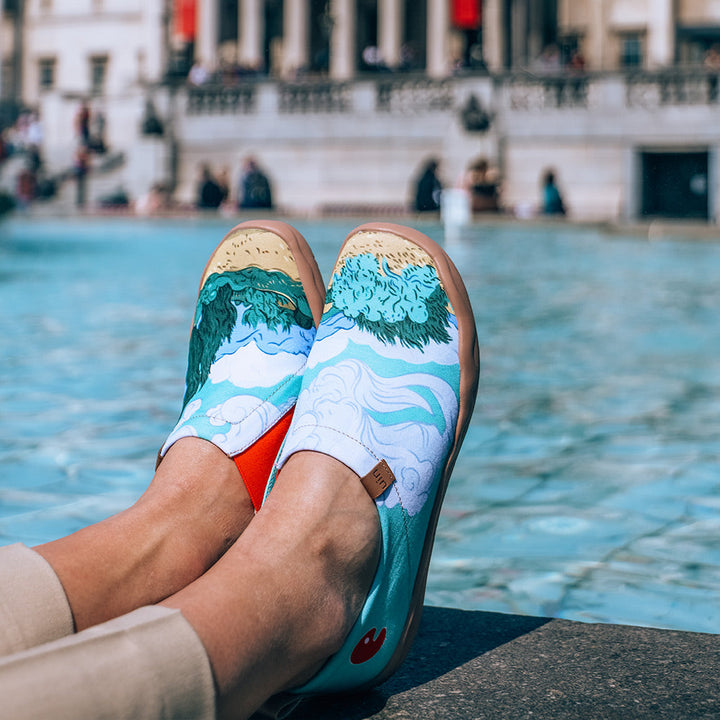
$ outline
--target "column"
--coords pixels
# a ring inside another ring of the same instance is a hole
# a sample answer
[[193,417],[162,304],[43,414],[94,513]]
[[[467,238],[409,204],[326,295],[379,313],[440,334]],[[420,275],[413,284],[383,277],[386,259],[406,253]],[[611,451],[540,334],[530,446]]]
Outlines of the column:
[[494,72],[500,72],[504,67],[504,42],[505,32],[502,21],[503,14],[501,5],[504,0],[484,0],[482,22],[482,40],[484,59],[488,69]]
[[610,69],[611,59],[606,56],[605,48],[608,40],[607,7],[607,0],[589,0],[588,5],[587,25],[584,45],[582,49],[589,69],[594,70]]
[[[3,98],[3,72],[5,64],[5,48],[0,46],[0,100],[4,99]],[[0,1],[0,33],[4,25],[4,2]]]
[[219,15],[218,0],[203,0],[196,5],[197,19],[197,45],[195,51],[195,59],[200,61],[210,71],[216,67],[218,50],[218,19]]
[[379,33],[379,48],[382,59],[388,67],[395,68],[401,64],[401,48],[403,40],[404,9],[402,0],[379,0]]
[[240,0],[238,16],[238,29],[239,47],[238,60],[241,65],[252,68],[263,68],[265,60],[264,55],[264,14],[262,0]]
[[448,0],[427,0],[427,35],[426,42],[427,48],[426,73],[431,77],[439,78],[447,77],[449,69],[449,4]]
[[284,0],[283,35],[283,51],[282,72],[283,76],[292,76],[300,69],[308,65],[309,51],[309,16],[310,10],[308,0]]
[[511,41],[511,67],[514,69],[527,68],[529,64],[528,47],[528,37],[529,33],[528,22],[528,7],[527,0],[511,0],[511,11],[510,15],[511,21],[510,35]]
[[537,3],[529,2],[527,5],[527,14],[528,18],[527,23],[527,65],[532,66],[536,59],[540,57],[545,48],[543,35],[544,15],[544,2],[542,6]]
[[356,70],[356,8],[354,0],[331,0],[331,15],[333,23],[330,41],[330,78],[337,80],[351,79],[355,74]]
[[648,5],[651,9],[648,23],[647,44],[647,63],[650,68],[672,65],[675,58],[675,21],[673,9],[673,0],[656,0]]

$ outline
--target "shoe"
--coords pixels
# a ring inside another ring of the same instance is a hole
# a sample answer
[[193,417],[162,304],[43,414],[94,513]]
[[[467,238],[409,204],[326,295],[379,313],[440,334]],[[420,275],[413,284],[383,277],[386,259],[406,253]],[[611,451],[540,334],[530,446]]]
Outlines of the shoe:
[[324,302],[325,287],[311,249],[298,231],[283,222],[268,220],[243,222],[231,230],[220,243],[208,261],[202,276],[190,342],[185,394],[180,419],[160,450],[158,464],[173,444],[183,437],[197,437],[211,442],[236,462],[256,509],[261,503],[268,477],[292,416],[308,354],[313,343]]
[[265,492],[270,493],[279,469],[293,453],[305,450],[321,452],[338,459],[357,473],[376,504],[381,526],[381,556],[374,580],[362,611],[342,647],[310,682],[292,692],[295,696],[332,693],[367,688],[386,680],[404,659],[416,634],[422,609],[429,562],[441,504],[473,410],[478,386],[479,356],[474,317],[464,283],[449,257],[435,242],[413,229],[385,223],[362,225],[350,234],[341,249],[328,289],[324,313],[306,367],[294,417]]

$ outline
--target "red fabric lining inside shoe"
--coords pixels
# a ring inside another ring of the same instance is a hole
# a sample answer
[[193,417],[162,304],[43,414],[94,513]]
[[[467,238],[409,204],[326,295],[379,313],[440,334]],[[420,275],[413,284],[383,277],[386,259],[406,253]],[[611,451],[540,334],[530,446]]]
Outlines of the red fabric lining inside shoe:
[[252,504],[256,511],[260,509],[271,470],[278,452],[288,430],[294,411],[293,407],[282,418],[251,446],[241,453],[233,458],[248,491]]

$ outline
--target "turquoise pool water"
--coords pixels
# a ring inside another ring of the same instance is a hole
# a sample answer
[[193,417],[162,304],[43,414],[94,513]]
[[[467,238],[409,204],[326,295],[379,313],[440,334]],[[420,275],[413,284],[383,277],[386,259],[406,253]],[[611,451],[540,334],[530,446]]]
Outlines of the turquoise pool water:
[[[502,225],[470,228],[448,249],[464,276],[475,309],[482,360],[479,402],[443,508],[428,586],[427,603],[466,608],[715,632],[720,629],[720,265],[720,243],[640,240],[565,226]],[[149,221],[96,219],[47,221],[17,219],[0,224],[0,543],[37,543],[63,535],[127,506],[142,492],[151,477],[155,453],[176,419],[183,390],[187,339],[200,272],[209,253],[233,222],[228,220]],[[327,277],[341,240],[356,222],[300,222]],[[418,227],[442,243],[442,227],[428,223]]]

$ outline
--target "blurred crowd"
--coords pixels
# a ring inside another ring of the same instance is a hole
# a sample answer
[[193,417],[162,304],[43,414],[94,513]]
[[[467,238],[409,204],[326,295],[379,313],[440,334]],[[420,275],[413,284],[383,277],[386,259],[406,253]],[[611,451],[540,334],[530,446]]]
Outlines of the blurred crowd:
[[0,137],[0,163],[4,163],[12,158],[19,160],[13,191],[13,201],[20,208],[26,207],[36,199],[54,195],[54,181],[46,175],[42,153],[43,129],[39,113],[33,110],[20,113],[13,125],[4,129]]
[[84,208],[86,201],[86,179],[91,167],[91,155],[105,155],[108,149],[105,137],[105,116],[101,109],[92,109],[88,103],[82,101],[75,118],[74,136],[71,141],[73,149],[71,166],[52,174],[46,165],[43,155],[43,126],[38,110],[27,110],[20,113],[14,123],[3,130],[0,136],[0,165],[15,158],[12,194],[12,201],[17,208],[26,210],[33,202],[54,198],[63,182],[74,179],[77,185],[76,205]]
[[[493,213],[505,213],[518,214],[518,209],[504,205],[502,199],[502,186],[500,174],[497,167],[492,166],[487,158],[481,156],[472,159],[461,176],[454,184],[446,185],[441,178],[441,161],[434,156],[425,160],[413,181],[413,203],[412,210],[419,213],[442,213],[445,208],[445,200],[452,192],[453,206],[459,201],[464,205],[469,216]],[[537,205],[522,209],[522,213],[527,216],[541,215],[560,217],[567,215],[567,208],[557,180],[557,172],[552,168],[546,168],[541,175]]]

